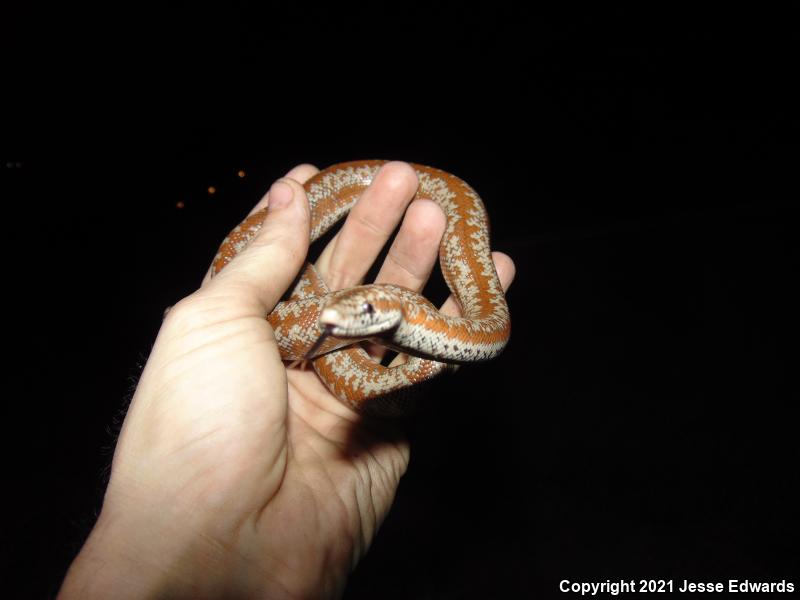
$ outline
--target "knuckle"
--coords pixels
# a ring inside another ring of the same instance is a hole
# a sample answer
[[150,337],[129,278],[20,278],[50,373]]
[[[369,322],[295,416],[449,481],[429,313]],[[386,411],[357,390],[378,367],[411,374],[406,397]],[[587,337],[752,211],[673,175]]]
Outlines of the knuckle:
[[224,290],[206,291],[200,291],[185,298],[174,305],[164,319],[163,326],[172,335],[179,337],[193,331],[199,330],[244,316],[260,312],[258,304],[254,299],[256,295],[247,281],[231,281],[226,283]]
[[163,321],[163,326],[180,334],[181,333],[195,329],[208,323],[210,319],[208,307],[202,296],[197,294],[193,294],[184,298],[170,308]]
[[277,265],[281,265],[288,262],[293,265],[304,257],[305,253],[303,249],[304,245],[299,237],[281,233],[276,235],[268,236],[261,236],[255,239],[251,245],[252,252],[265,253],[269,253],[271,259]]
[[392,231],[387,228],[381,227],[381,225],[373,221],[370,216],[359,211],[355,213],[351,213],[354,223],[361,229],[366,230],[364,232],[380,238],[388,238]]

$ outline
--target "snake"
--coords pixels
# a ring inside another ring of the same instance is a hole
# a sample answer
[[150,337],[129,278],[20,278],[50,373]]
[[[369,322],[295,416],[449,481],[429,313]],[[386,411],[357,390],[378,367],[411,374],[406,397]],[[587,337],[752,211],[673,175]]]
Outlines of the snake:
[[[444,315],[420,293],[390,283],[363,285],[331,291],[312,263],[306,263],[289,297],[277,304],[267,317],[284,361],[309,361],[323,383],[338,400],[357,412],[387,416],[404,415],[407,396],[413,388],[465,363],[490,360],[500,354],[510,338],[510,316],[508,306],[491,254],[488,213],[479,195],[463,179],[437,168],[411,163],[419,184],[414,198],[426,198],[438,203],[446,217],[446,228],[438,249],[441,272],[460,309],[461,317]],[[310,208],[310,241],[318,240],[348,213],[386,160],[360,160],[335,164],[316,173],[303,185]],[[269,206],[248,216],[224,238],[213,260],[211,271],[213,277],[250,244],[263,225]],[[359,342],[370,341],[404,354],[407,360],[396,366],[384,366],[374,360]]]

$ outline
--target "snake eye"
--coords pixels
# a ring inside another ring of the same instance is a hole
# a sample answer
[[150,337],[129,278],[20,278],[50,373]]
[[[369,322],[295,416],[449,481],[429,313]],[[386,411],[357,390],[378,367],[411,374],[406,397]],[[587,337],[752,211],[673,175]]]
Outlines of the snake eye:
[[367,314],[373,314],[374,312],[374,307],[371,303],[365,302],[364,302],[361,307],[363,312]]

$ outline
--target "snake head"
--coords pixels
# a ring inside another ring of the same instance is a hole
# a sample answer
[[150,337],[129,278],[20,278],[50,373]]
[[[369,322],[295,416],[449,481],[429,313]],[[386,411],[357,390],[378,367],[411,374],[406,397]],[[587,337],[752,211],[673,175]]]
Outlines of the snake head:
[[374,284],[354,287],[331,294],[319,317],[320,326],[330,335],[349,338],[367,338],[380,335],[397,327],[403,318],[401,298],[391,285]]

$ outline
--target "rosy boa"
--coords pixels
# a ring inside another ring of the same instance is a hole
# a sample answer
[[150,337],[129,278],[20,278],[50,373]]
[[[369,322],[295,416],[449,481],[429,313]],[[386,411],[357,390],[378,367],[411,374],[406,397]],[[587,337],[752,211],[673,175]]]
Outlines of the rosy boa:
[[[430,380],[454,364],[492,359],[502,351],[510,335],[509,309],[491,256],[487,215],[479,195],[457,176],[428,166],[412,165],[420,182],[416,196],[432,199],[443,209],[448,223],[438,252],[445,281],[460,305],[462,317],[443,316],[425,297],[397,285],[375,284],[331,292],[309,262],[288,300],[279,303],[267,317],[276,335],[282,358],[289,361],[309,359],[324,384],[342,402],[355,410],[386,415],[404,411],[397,402],[411,386]],[[311,208],[311,242],[317,239],[348,213],[385,161],[363,160],[333,165],[316,174],[304,185]],[[268,208],[251,214],[224,239],[215,257],[211,273],[216,274],[246,247],[260,229]],[[409,355],[405,363],[388,368],[375,362],[357,342],[368,339]]]

